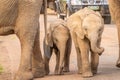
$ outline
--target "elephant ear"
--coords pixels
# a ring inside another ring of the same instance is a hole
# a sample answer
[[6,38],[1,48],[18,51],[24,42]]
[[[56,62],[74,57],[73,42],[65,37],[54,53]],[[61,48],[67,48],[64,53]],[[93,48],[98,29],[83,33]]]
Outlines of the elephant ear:
[[96,13],[96,14],[101,17],[101,23],[104,27],[104,20],[101,15],[97,10]]

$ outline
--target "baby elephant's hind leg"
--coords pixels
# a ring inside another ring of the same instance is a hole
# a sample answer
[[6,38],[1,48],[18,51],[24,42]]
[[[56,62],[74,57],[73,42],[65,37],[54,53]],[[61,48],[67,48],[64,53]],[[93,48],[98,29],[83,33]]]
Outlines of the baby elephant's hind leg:
[[59,67],[60,59],[60,52],[56,49],[54,49],[56,56],[56,64],[54,73],[57,74],[58,74]]
[[65,72],[69,72],[69,67],[70,59],[71,47],[72,44],[70,43],[72,43],[71,38],[67,41],[66,48],[65,59],[63,71]]
[[63,74],[63,71],[65,59],[65,55],[66,45],[66,41],[57,42],[60,44],[57,45],[58,49],[60,52],[60,60],[59,67],[58,74]]

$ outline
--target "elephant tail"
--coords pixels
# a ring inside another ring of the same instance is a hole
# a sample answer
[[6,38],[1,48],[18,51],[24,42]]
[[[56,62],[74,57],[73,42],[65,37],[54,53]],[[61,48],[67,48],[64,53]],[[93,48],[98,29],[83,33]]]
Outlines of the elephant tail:
[[47,40],[46,42],[47,38],[47,0],[44,0],[44,23],[45,35],[45,42],[47,45]]

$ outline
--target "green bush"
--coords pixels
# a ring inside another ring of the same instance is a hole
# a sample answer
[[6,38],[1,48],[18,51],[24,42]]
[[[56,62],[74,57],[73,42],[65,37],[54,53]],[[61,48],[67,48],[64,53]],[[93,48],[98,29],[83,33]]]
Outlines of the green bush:
[[3,68],[0,64],[0,75],[3,71]]

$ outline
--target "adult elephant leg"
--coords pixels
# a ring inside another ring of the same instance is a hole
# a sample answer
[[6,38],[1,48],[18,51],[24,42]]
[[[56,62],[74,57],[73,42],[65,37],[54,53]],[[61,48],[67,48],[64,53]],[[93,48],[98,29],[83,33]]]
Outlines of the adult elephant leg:
[[40,48],[40,41],[39,34],[39,30],[38,28],[37,32],[34,43],[33,53],[32,64],[32,69],[33,75],[36,79],[37,78],[44,76],[45,74],[44,64],[43,61]]
[[115,21],[117,27],[118,35],[118,39],[119,43],[118,41],[119,45],[119,54],[117,62],[116,61],[116,66],[120,68],[120,17],[119,12],[120,14],[120,8],[119,10],[120,6],[119,7],[120,3],[120,0],[108,0],[109,4],[109,8],[112,19]]
[[118,36],[119,46],[119,56],[117,61],[116,66],[120,68],[120,23],[119,22],[117,23],[116,24],[118,32]]
[[70,58],[71,49],[72,41],[70,37],[67,42],[66,47],[65,57],[65,61],[63,71],[65,72],[69,72],[69,68]]
[[19,7],[18,11],[19,11],[18,17],[16,21],[15,30],[15,32],[20,40],[21,44],[21,59],[19,69],[16,76],[15,75],[15,80],[29,80],[33,79],[32,68],[32,61],[33,49],[34,45],[35,37],[36,36],[39,25],[39,3],[41,2],[33,1],[30,2],[28,1],[23,0],[25,1],[19,1]]
[[81,38],[77,38],[77,40],[79,45],[80,51],[81,49],[81,53],[82,67],[82,76],[85,77],[89,77],[93,76],[91,69],[91,67],[89,61],[89,53],[88,55],[89,51],[89,43],[88,42],[90,41],[84,40],[79,39]]
[[[32,58],[33,50],[35,35],[37,30],[35,31],[35,29],[33,29],[34,32],[33,33],[29,33],[32,32],[27,28],[25,28],[27,30],[23,30],[25,29],[23,28],[18,28],[18,25],[17,28],[16,34],[18,37],[20,41],[21,45],[21,56],[20,65],[17,73],[14,80],[32,80],[33,79],[32,68]],[[32,29],[33,28],[35,27],[32,27],[29,25]],[[28,26],[28,25],[23,26],[25,27]]]
[[77,36],[75,32],[72,32],[72,38],[74,42],[77,55],[77,60],[78,72],[79,73],[81,74],[82,72],[82,65],[81,58],[81,54],[77,40]]

